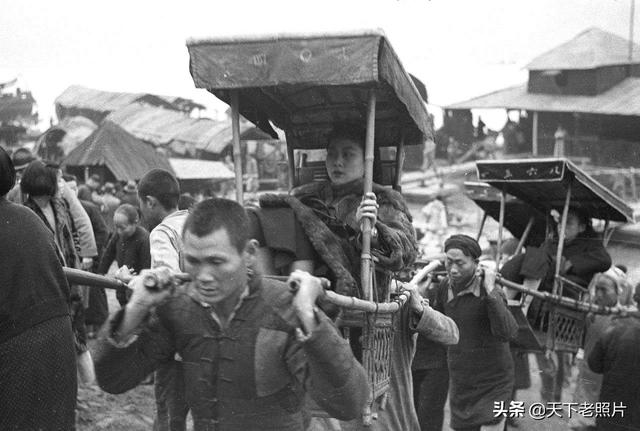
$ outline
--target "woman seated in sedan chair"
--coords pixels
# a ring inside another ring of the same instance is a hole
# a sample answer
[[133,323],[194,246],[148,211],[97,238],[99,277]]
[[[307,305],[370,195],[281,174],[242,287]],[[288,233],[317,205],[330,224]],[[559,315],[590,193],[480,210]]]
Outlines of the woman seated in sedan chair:
[[[400,192],[374,184],[373,192],[363,197],[364,183],[364,151],[365,133],[357,128],[341,126],[334,129],[328,138],[326,168],[329,180],[306,184],[292,190],[288,197],[273,196],[263,197],[260,210],[252,213],[255,228],[251,235],[264,246],[265,256],[273,255],[275,264],[266,270],[277,268],[286,272],[291,268],[307,270],[330,279],[335,290],[340,294],[362,297],[360,278],[361,227],[363,219],[370,218],[373,228],[371,254],[376,269],[372,289],[376,301],[383,302],[390,285],[391,274],[411,265],[417,256],[417,245],[411,216]],[[421,298],[416,285],[403,285],[411,297],[393,320],[393,340],[389,345],[389,374],[388,401],[383,409],[378,409],[377,402],[372,408],[376,410],[377,420],[367,427],[361,419],[336,424],[334,418],[312,417],[311,429],[341,429],[345,431],[399,431],[419,428],[418,419],[411,398],[411,362],[415,352],[415,333],[421,334],[430,340],[445,345],[457,344],[459,336],[458,329],[453,320],[433,309]],[[349,316],[337,314],[337,309],[326,301],[319,306],[332,317],[347,317],[342,323],[350,328],[349,342],[357,359],[362,362],[365,351],[362,346],[363,327],[353,326]],[[311,412],[316,412],[318,408],[308,407]]]
[[326,167],[329,180],[305,184],[293,189],[288,196],[266,195],[262,197],[260,211],[249,211],[252,221],[252,236],[261,243],[263,271],[268,274],[286,274],[295,269],[302,269],[329,278],[338,293],[355,296],[362,296],[359,291],[361,242],[363,219],[371,219],[372,231],[372,256],[376,268],[375,285],[382,287],[388,285],[391,273],[411,265],[417,256],[417,245],[410,212],[401,194],[396,191],[373,183],[373,192],[364,197],[364,152],[365,132],[355,125],[338,125],[328,136]]

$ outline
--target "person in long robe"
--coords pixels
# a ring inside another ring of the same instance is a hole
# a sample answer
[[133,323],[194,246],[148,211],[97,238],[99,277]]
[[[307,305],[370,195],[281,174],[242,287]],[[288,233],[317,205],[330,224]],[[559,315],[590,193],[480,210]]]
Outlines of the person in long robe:
[[489,270],[480,271],[478,260],[482,251],[476,240],[466,235],[453,235],[445,241],[447,277],[437,286],[435,308],[443,310],[445,315],[453,319],[459,328],[460,338],[457,345],[449,346],[447,354],[450,379],[451,426],[454,430],[475,431],[503,431],[505,418],[494,413],[495,403],[509,406],[514,384],[514,368],[508,342],[517,336],[517,322],[508,309],[505,292],[495,285],[495,278]]

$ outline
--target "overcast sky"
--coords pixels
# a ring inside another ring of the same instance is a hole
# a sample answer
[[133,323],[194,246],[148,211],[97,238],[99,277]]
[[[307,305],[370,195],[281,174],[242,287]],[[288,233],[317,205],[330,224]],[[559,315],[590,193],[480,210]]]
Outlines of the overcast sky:
[[[104,90],[142,92],[190,97],[214,109],[220,106],[213,95],[194,88],[188,69],[187,38],[228,35],[383,28],[406,68],[426,83],[432,104],[441,105],[451,103],[525,81],[527,75],[522,69],[532,58],[575,36],[586,28],[596,26],[627,38],[629,33],[630,0],[327,0],[305,1],[255,0],[207,1],[191,0],[169,1],[114,0],[107,2],[52,0],[8,0],[3,3],[0,18],[0,81],[17,76],[34,94],[42,117],[48,119],[53,113],[53,100],[70,85],[77,84]],[[640,25],[636,25],[635,40],[640,41]]]

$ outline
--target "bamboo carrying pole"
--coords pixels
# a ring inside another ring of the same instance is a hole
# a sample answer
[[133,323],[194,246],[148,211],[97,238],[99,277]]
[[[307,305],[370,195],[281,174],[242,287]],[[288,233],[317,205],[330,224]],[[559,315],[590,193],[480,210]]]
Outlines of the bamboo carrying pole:
[[520,254],[530,233],[530,231],[535,221],[535,217],[533,215],[529,220],[527,224],[516,249],[516,255]]
[[295,154],[292,145],[287,145],[287,154],[288,160],[287,160],[289,172],[289,184],[290,190],[299,185],[299,181],[296,174],[295,158],[294,160]]
[[77,269],[67,267],[63,267],[63,270],[68,282],[71,284],[78,284],[117,290],[121,288],[126,288],[126,284],[119,280],[110,278],[100,275]]
[[488,215],[488,213],[484,212],[483,215],[480,225],[480,227],[476,237],[476,241],[479,241],[482,235],[484,227],[485,226]]
[[400,141],[396,148],[396,160],[395,173],[393,182],[393,186],[394,190],[400,191],[401,187],[402,171],[404,163],[405,155],[404,147],[405,139],[405,132],[403,131]]
[[505,216],[506,196],[506,192],[502,189],[500,196],[499,222],[499,226],[497,244],[496,261],[498,265],[500,264],[502,251],[502,241]]
[[561,221],[558,242],[556,258],[556,263],[554,275],[554,279],[553,294],[558,294],[559,287],[558,275],[560,275],[565,236],[566,234],[566,226],[571,197],[572,189],[572,185],[569,181],[566,196]]
[[631,0],[630,11],[629,34],[629,39],[628,60],[630,64],[633,61],[634,43],[634,27],[635,5],[635,0]]
[[233,147],[235,173],[236,193],[236,199],[239,204],[243,205],[243,180],[242,159],[240,141],[239,112],[239,99],[238,92],[232,90],[231,93],[231,101],[230,101],[232,125]]
[[[394,313],[400,310],[404,304],[409,298],[411,294],[404,292],[400,292],[399,296],[393,302],[378,303],[349,296],[341,295],[327,289],[330,285],[327,279],[321,279],[321,283],[325,289],[323,297],[333,304],[351,309],[356,310],[374,313]],[[127,288],[126,284],[119,280],[72,268],[63,267],[64,273],[69,283],[85,285],[116,290],[122,288]],[[441,262],[437,260],[431,262],[419,271],[411,280],[410,284],[417,284],[424,280],[428,275],[440,266]],[[293,290],[297,290],[296,282],[288,281]],[[184,281],[183,278],[175,276],[179,280]]]
[[[640,317],[640,313],[627,311],[619,308],[602,306],[545,292],[531,290],[519,284],[505,279],[497,274],[496,283],[508,288],[533,296],[542,300],[549,301],[584,312],[591,312],[597,314],[631,315]],[[409,298],[409,294],[402,291],[397,299],[389,303],[376,303],[348,296],[341,295],[325,289],[324,296],[329,302],[342,307],[368,312],[391,313],[397,312]],[[73,268],[63,267],[64,273],[69,283],[87,285],[109,289],[116,289],[125,288],[126,284],[118,280]],[[410,283],[417,284],[440,265],[440,261],[434,261],[417,273]]]
[[[567,191],[560,225],[560,229],[557,249],[555,270],[554,275],[554,281],[552,291],[553,295],[556,296],[562,297],[562,284],[559,278],[561,269],[563,251],[566,232],[566,227],[571,197],[572,183],[568,182]],[[547,334],[547,345],[550,345],[551,350],[555,350],[556,339],[550,335],[556,332],[556,319],[551,319],[549,331]]]
[[572,309],[585,312],[589,312],[597,314],[610,314],[621,315],[625,314],[632,315],[636,315],[637,313],[631,312],[615,307],[611,307],[603,306],[566,297],[559,295],[555,295],[551,293],[532,290],[529,289],[520,284],[508,280],[497,274],[496,279],[496,283],[508,288],[524,293],[545,301],[553,302]]
[[538,154],[538,112],[534,110],[533,114],[532,129],[532,154],[535,156],[539,155]]
[[[368,103],[367,122],[365,149],[365,159],[364,194],[372,192],[374,151],[375,125],[376,97],[375,89],[371,89],[369,93]],[[372,260],[370,252],[371,246],[371,232],[372,226],[369,218],[364,218],[362,224],[362,241],[361,264],[361,279],[364,296],[370,302],[373,298],[372,286],[370,282],[371,260]]]
[[[404,304],[409,299],[410,294],[401,291],[399,295],[394,301],[386,303],[378,303],[349,296],[341,295],[329,290],[325,290],[324,298],[335,305],[353,310],[375,313],[394,313],[400,310]],[[417,284],[424,280],[427,276],[441,265],[441,261],[434,260],[420,270],[412,279],[409,284]]]

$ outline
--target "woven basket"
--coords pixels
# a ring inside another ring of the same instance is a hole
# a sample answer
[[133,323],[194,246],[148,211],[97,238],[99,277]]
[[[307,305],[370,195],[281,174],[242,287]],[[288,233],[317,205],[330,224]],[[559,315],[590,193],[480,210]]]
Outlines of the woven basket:
[[[556,303],[543,301],[534,299],[531,305],[528,317],[533,327],[547,334],[546,335],[544,344],[547,349],[557,351],[575,353],[582,347],[585,333],[585,312],[575,310]],[[559,280],[559,294],[562,294],[563,290],[571,296],[582,300],[586,290],[582,289],[579,290],[574,287]]]
[[384,313],[367,313],[360,311],[348,310],[344,309],[338,323],[345,336],[349,339],[356,358],[361,362],[367,373],[369,382],[371,386],[374,400],[383,395],[389,389],[391,354],[394,338],[394,314]]

